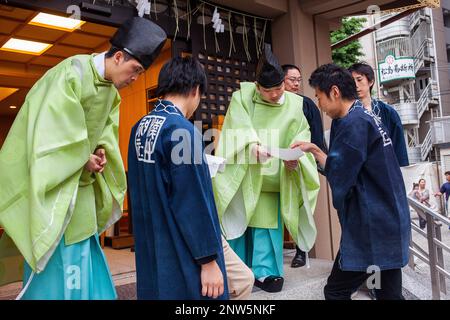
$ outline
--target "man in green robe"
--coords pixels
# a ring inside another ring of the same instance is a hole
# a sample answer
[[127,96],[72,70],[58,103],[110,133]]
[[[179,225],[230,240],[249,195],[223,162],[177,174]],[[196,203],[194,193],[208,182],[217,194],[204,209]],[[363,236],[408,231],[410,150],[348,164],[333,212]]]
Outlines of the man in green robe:
[[[97,55],[77,55],[66,59],[48,71],[30,90],[0,151],[0,225],[5,232],[0,240],[0,285],[10,282],[23,274],[24,286],[17,299],[113,299],[117,297],[107,263],[98,241],[98,235],[119,220],[126,189],[126,178],[118,143],[118,131],[120,98],[118,90],[130,84],[148,68],[160,51],[166,39],[166,33],[149,19],[133,18],[126,21],[111,39],[112,48],[108,51]],[[16,267],[18,254],[26,260],[22,269]]]
[[302,111],[302,97],[284,90],[284,73],[268,45],[264,55],[257,64],[257,83],[241,82],[239,91],[234,93],[225,118],[216,154],[227,159],[227,164],[224,172],[217,175],[213,180],[216,202],[223,232],[231,247],[254,272],[256,285],[266,291],[271,292],[281,291],[283,284],[283,223],[299,248],[307,252],[313,247],[316,236],[316,229],[313,216],[319,189],[319,180],[315,159],[306,153],[297,160],[281,160],[270,155],[271,148],[287,148],[300,137],[310,141],[310,132],[308,123]]

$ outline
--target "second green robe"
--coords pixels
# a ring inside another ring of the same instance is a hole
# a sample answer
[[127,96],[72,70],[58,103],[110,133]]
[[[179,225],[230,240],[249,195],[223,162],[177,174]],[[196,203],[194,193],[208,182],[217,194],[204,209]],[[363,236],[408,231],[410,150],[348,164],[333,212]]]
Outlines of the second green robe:
[[317,232],[313,217],[320,186],[316,163],[311,154],[306,154],[299,159],[299,166],[292,172],[285,170],[283,161],[273,158],[264,164],[256,164],[251,153],[251,148],[258,143],[264,146],[287,148],[295,141],[310,141],[310,133],[308,124],[302,110],[302,97],[285,91],[283,104],[271,104],[263,101],[254,84],[242,82],[240,90],[234,93],[225,118],[216,154],[227,159],[227,164],[223,173],[219,173],[213,180],[216,202],[223,232],[228,240],[237,238],[243,235],[247,227],[267,228],[274,229],[278,227],[277,214],[279,204],[282,220],[293,239],[302,250],[309,251],[314,245]]

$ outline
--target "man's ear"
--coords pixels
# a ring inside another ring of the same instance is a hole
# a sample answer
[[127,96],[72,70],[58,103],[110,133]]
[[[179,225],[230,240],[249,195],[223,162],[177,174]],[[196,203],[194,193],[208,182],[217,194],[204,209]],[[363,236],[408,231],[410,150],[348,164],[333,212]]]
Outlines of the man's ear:
[[196,97],[198,93],[199,96],[200,94],[199,85],[195,86],[197,87],[191,89],[189,93],[189,95],[193,96],[191,97]]
[[113,54],[114,61],[116,64],[120,64],[123,59],[124,59],[124,55],[122,51],[118,50],[120,51],[115,52],[114,56]]
[[336,99],[340,97],[340,92],[339,88],[335,85],[334,84],[331,88],[331,92],[332,96]]

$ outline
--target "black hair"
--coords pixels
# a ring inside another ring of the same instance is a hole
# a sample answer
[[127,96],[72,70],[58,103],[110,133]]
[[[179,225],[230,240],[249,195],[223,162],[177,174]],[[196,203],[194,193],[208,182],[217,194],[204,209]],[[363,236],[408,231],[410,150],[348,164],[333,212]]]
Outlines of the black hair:
[[447,171],[443,174],[446,175],[450,175],[450,171]]
[[332,87],[335,86],[339,89],[342,98],[349,100],[357,99],[357,94],[356,85],[349,71],[345,69],[334,64],[325,64],[316,69],[312,74],[309,81],[310,86],[323,92],[329,97]]
[[426,180],[422,178],[420,180],[419,178],[418,184],[419,182],[419,185],[422,180],[425,182],[426,182]]
[[131,59],[134,59],[134,57],[122,49],[115,46],[111,46],[111,48],[106,52],[105,57],[106,58],[111,58],[116,52],[120,51],[122,52],[124,56],[124,60],[127,61]]
[[200,94],[202,94],[206,91],[207,85],[207,78],[203,67],[196,58],[188,57],[175,57],[165,64],[160,71],[158,79],[158,87],[156,93],[157,96],[163,96],[169,94],[177,94],[186,95],[193,89],[199,86]]
[[[369,82],[374,81],[375,81],[375,77],[374,71],[371,66],[366,63],[362,62],[361,62],[353,64],[349,69],[348,69],[350,73],[354,72],[359,74],[362,75],[366,76]],[[372,93],[372,89],[375,83],[375,82],[370,86],[370,93]]]
[[295,65],[291,64],[284,64],[283,66],[282,64],[282,69],[285,74],[287,74],[288,71],[294,69],[298,70],[301,74],[300,68]]

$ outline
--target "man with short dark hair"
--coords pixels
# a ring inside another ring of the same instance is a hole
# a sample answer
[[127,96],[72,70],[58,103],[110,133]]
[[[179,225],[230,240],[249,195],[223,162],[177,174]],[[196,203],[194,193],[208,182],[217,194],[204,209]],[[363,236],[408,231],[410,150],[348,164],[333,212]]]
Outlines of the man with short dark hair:
[[[315,144],[325,152],[328,152],[325,143],[323,130],[322,119],[319,110],[314,102],[309,98],[300,94],[300,83],[302,78],[300,70],[297,66],[290,64],[286,64],[282,66],[285,76],[285,87],[287,91],[297,94],[303,98],[303,112],[308,122],[311,133],[311,142]],[[291,263],[291,268],[296,268],[304,266],[306,263],[306,253],[296,245],[296,253]]]
[[[347,70],[332,64],[328,64],[320,67],[312,73],[309,83],[315,89],[319,107],[333,119],[331,130],[329,152],[327,156],[318,146],[308,142],[296,142],[293,147],[300,146],[304,152],[311,152],[322,167],[332,190],[333,204],[337,211],[342,231],[340,248],[324,290],[325,298],[331,300],[350,300],[352,292],[368,279],[372,272],[378,270],[374,284],[377,299],[403,299],[402,290],[402,274],[401,268],[407,264],[409,256],[410,226],[410,216],[403,179],[390,137],[380,120],[362,106],[361,102],[357,100],[356,87],[351,75]],[[370,289],[373,284],[367,284]]]
[[[447,217],[449,209],[448,206],[448,201],[450,194],[450,171],[446,171],[445,174],[446,179],[447,181],[443,184],[442,185],[439,192],[435,193],[435,196],[442,196],[444,193],[445,195],[445,207],[444,212],[445,210]],[[449,228],[450,230],[450,225]]]
[[[120,97],[118,90],[129,85],[148,68],[159,53],[166,40],[166,34],[159,26],[147,19],[135,17],[128,20],[119,28],[110,41],[114,48],[109,54],[76,55],[66,59],[51,69],[31,88],[0,152],[0,181],[4,184],[0,190],[0,224],[5,230],[0,246],[0,255],[11,253],[15,245],[25,259],[23,289],[18,298],[29,299],[73,300],[86,299],[116,299],[117,295],[106,260],[99,243],[98,235],[118,221],[122,214],[121,209],[126,191],[126,176],[119,148],[118,135]],[[0,282],[5,281],[0,267]],[[15,270],[7,270],[10,275]]]
[[214,199],[210,174],[204,155],[202,135],[189,120],[198,106],[207,84],[206,75],[201,65],[196,59],[189,57],[184,58],[178,57],[166,63],[160,71],[158,82],[157,95],[162,97],[155,105],[155,109],[148,115],[144,117],[133,127],[130,139],[128,159],[129,179],[136,252],[137,280],[137,299],[179,299],[183,300],[212,298],[227,299],[228,293],[220,227]]

